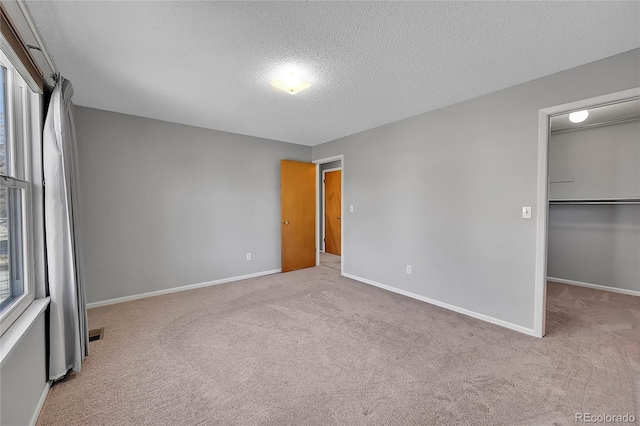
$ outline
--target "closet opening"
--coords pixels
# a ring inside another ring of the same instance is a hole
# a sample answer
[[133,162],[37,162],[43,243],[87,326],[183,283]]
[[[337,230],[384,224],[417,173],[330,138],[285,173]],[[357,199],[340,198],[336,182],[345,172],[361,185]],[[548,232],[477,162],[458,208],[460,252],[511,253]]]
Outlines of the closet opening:
[[542,335],[580,324],[585,327],[611,327],[605,324],[619,324],[620,330],[633,328],[633,319],[629,315],[630,309],[640,313],[640,160],[640,89],[627,91],[540,111],[541,134],[546,136],[539,146],[539,165],[545,180],[539,179],[537,276],[536,287],[536,331]]

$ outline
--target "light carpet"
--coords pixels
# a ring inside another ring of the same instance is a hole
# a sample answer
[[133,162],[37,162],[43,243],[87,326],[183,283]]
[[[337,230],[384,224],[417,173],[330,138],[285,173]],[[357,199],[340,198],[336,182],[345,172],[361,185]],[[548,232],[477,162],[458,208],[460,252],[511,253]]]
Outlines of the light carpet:
[[52,386],[37,425],[296,425],[367,424],[378,425],[513,425],[574,424],[575,413],[638,414],[640,355],[640,298],[552,283],[548,292],[547,336],[541,340],[345,278],[331,268],[317,267],[97,308],[89,310],[90,328],[105,327],[104,339],[90,343],[91,354],[75,379]]
[[320,265],[328,267],[336,270],[341,271],[341,257],[330,253],[322,252],[320,254]]

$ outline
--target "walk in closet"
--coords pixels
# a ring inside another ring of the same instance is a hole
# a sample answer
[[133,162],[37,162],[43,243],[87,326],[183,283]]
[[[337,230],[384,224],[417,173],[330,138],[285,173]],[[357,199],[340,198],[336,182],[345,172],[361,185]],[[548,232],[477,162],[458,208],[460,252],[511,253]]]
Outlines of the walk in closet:
[[624,293],[640,295],[640,101],[636,99],[608,105],[597,106],[573,115],[571,121],[568,114],[552,117],[549,144],[549,206],[547,267],[549,280],[612,290]]

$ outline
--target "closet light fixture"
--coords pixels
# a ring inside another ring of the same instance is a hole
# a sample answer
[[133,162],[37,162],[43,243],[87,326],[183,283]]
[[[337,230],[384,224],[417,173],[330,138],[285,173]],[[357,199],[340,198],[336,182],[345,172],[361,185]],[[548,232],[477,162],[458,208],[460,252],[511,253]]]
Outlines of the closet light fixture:
[[569,120],[573,123],[580,123],[584,121],[588,118],[589,114],[590,113],[586,110],[581,110],[583,111],[578,111],[570,113],[569,116]]
[[299,73],[293,70],[287,70],[282,73],[279,78],[275,79],[270,82],[273,86],[286,92],[293,95],[301,91],[306,89],[311,86],[311,83],[303,80]]

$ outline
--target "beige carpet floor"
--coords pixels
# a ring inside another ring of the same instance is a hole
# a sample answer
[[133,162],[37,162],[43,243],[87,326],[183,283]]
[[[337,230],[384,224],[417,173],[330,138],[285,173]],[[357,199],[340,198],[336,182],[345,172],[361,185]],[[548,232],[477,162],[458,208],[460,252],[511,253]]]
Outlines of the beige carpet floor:
[[336,270],[341,271],[341,257],[330,253],[322,252],[320,254],[320,265],[328,267]]
[[89,314],[90,328],[105,327],[104,339],[90,343],[91,354],[79,375],[50,389],[37,425],[451,425],[528,425],[573,424],[577,412],[639,415],[640,329],[640,298],[551,283],[548,294],[547,337],[538,339],[341,277],[337,271],[323,266],[92,309]]

